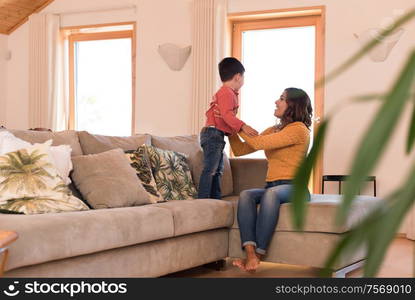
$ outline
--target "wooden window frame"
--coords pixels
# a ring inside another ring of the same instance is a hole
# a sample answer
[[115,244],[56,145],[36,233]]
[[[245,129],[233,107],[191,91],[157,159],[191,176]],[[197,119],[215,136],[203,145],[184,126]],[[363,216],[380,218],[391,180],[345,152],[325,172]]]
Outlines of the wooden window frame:
[[[238,13],[228,15],[228,26],[230,34],[230,39],[232,42],[231,51],[231,55],[241,60],[242,32],[248,30],[259,30],[277,28],[302,27],[305,26],[315,26],[316,30],[315,69],[315,82],[322,82],[319,86],[315,85],[314,113],[314,117],[317,121],[313,123],[314,139],[324,115],[324,84],[322,81],[325,73],[325,6],[317,6],[315,7],[302,7],[298,8]],[[323,158],[324,148],[323,148],[315,166],[311,180],[312,190],[313,193],[321,193],[321,186],[323,171]]]
[[122,23],[101,24],[84,26],[66,27],[61,30],[75,30],[79,29],[118,26],[125,25],[131,25],[134,27],[130,30],[99,32],[87,33],[73,33],[68,36],[69,48],[69,122],[68,126],[70,130],[75,130],[75,76],[75,43],[81,41],[88,41],[105,40],[116,39],[131,38],[132,77],[132,111],[131,134],[132,136],[135,132],[136,88],[136,22],[124,22]]

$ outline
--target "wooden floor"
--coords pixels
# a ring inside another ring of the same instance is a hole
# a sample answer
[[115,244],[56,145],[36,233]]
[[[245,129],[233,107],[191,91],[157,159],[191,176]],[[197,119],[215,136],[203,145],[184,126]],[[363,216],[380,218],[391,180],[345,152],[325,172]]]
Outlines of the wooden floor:
[[[221,271],[216,271],[203,267],[199,267],[183,271],[168,275],[167,277],[204,277],[229,278],[244,277],[242,278],[255,277],[313,277],[317,277],[317,269],[306,267],[267,263],[262,262],[256,273],[252,275],[242,271],[232,265],[230,259],[227,259],[225,269]],[[396,238],[389,249],[382,266],[377,277],[415,277],[415,242],[402,238]],[[357,270],[351,273],[347,277],[362,277],[362,270]]]

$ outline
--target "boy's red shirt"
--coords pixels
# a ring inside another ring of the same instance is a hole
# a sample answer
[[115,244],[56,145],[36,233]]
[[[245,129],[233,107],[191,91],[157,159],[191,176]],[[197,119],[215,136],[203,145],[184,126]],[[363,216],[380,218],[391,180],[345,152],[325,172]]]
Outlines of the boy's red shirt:
[[226,86],[222,86],[217,92],[214,96],[212,102],[210,103],[210,107],[206,113],[207,119],[206,126],[214,126],[218,129],[229,135],[231,135],[239,132],[241,128],[245,123],[236,117],[239,106],[238,101],[238,93],[231,88]]

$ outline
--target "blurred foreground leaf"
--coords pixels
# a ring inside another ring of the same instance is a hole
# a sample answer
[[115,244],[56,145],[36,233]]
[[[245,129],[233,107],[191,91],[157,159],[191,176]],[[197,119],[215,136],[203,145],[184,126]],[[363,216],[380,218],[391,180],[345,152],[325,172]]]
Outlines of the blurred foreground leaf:
[[415,76],[415,50],[410,57],[398,79],[390,92],[386,97],[381,107],[365,134],[358,148],[351,167],[349,180],[345,182],[344,195],[340,210],[338,210],[338,219],[339,224],[343,224],[350,209],[353,200],[363,185],[368,175],[372,172],[385,149],[388,142],[401,116],[410,93]]
[[296,229],[302,229],[304,224],[306,214],[306,210],[308,201],[308,185],[311,173],[314,166],[319,156],[319,154],[324,144],[324,141],[328,124],[329,124],[329,120],[327,117],[320,125],[313,143],[312,149],[303,161],[298,169],[295,177],[293,181],[293,188],[294,192],[292,193],[291,200],[292,205],[291,206],[293,219],[293,223]]

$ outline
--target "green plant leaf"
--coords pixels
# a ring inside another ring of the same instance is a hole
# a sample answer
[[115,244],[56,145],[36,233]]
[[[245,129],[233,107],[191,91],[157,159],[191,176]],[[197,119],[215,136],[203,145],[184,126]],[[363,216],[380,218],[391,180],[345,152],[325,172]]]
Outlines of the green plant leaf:
[[366,94],[368,95],[363,95],[355,97],[352,100],[356,102],[366,102],[374,100],[385,100],[385,95],[383,94]]
[[376,275],[388,248],[395,236],[406,214],[410,211],[410,207],[415,203],[415,199],[413,196],[415,193],[415,163],[408,178],[401,188],[396,191],[379,203],[375,209],[365,217],[363,221],[356,225],[347,233],[344,236],[330,255],[327,260],[325,266],[320,275],[325,277],[330,275],[333,268],[341,256],[349,256],[356,252],[361,247],[367,247],[368,254],[364,268],[364,277],[372,277]]
[[381,219],[382,214],[385,212],[385,206],[382,205],[388,201],[384,200],[381,204],[365,217],[364,220],[359,223],[354,225],[342,238],[331,253],[326,261],[325,268],[321,271],[320,275],[326,277],[330,275],[330,274],[341,257],[346,259],[353,255],[360,247],[365,247],[369,255],[365,258],[370,260],[370,250],[373,249],[373,243],[370,244],[373,235],[377,235],[380,233],[375,231],[376,227],[374,224],[378,223]]
[[407,137],[406,153],[408,154],[410,153],[413,147],[415,139],[415,103],[413,103],[412,111],[412,115],[411,120],[409,126],[408,139]]
[[329,117],[328,119],[323,120],[319,127],[311,150],[309,154],[307,155],[298,169],[296,174],[293,180],[293,189],[294,191],[291,196],[291,206],[294,226],[298,229],[302,229],[304,224],[308,199],[308,185],[310,177],[313,167],[319,156],[319,154],[324,144],[324,140],[326,133],[327,127],[329,123]]
[[[375,94],[368,94],[359,96],[352,98],[352,101],[355,102],[368,102],[374,100],[384,101],[386,99],[386,95],[384,94],[377,94],[373,93]],[[414,97],[415,99],[415,94],[411,94],[410,97]]]
[[413,51],[409,59],[395,84],[383,103],[381,107],[365,134],[358,148],[357,153],[354,158],[349,179],[345,184],[344,195],[340,210],[338,210],[337,220],[339,224],[343,224],[350,209],[353,199],[358,193],[370,172],[373,170],[378,160],[385,149],[391,135],[398,122],[407,100],[410,93],[410,89],[415,77],[415,51]]
[[388,204],[384,210],[384,214],[378,219],[377,223],[374,224],[369,245],[369,252],[370,254],[365,265],[365,276],[371,277],[376,274],[385,255],[388,247],[395,237],[407,213],[409,213],[411,207],[415,201],[414,195],[415,193],[415,165],[414,165],[406,182],[401,186],[402,188],[389,199]]
[[[364,46],[355,54],[338,67],[331,72],[324,78],[320,79],[317,83],[317,86],[321,86],[326,83],[332,80],[341,74],[348,69],[359,60],[367,53],[379,44],[383,39],[374,39],[369,42]],[[397,20],[392,27],[389,28],[380,33],[380,37],[388,36],[403,25],[415,17],[415,8],[414,8]]]
[[336,263],[341,255],[347,255],[355,250],[363,244],[364,240],[364,236],[361,231],[359,227],[344,234],[342,238],[338,243],[326,261],[325,266],[318,274],[322,277],[331,277],[334,267]]

